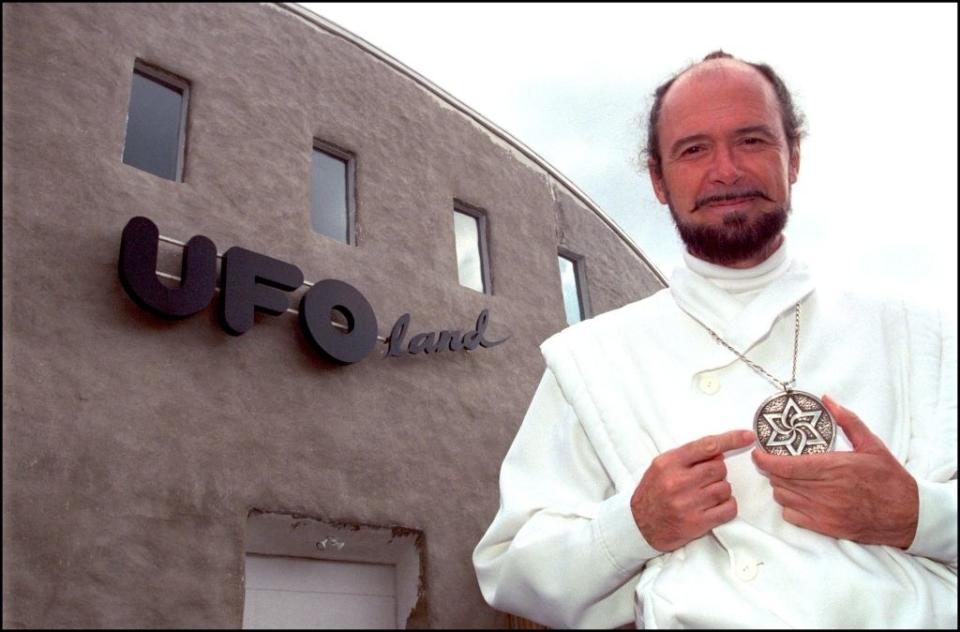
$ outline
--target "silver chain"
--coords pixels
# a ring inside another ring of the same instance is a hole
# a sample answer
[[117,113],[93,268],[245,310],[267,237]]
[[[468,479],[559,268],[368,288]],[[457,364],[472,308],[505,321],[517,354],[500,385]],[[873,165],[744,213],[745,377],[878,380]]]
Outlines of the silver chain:
[[800,318],[800,303],[795,304],[795,331],[792,373],[790,382],[784,382],[774,377],[760,366],[749,359],[735,349],[711,329],[698,320],[694,319],[710,333],[717,342],[724,346],[735,354],[752,369],[782,388],[784,392],[789,392],[795,384],[796,380],[796,373],[799,344]]

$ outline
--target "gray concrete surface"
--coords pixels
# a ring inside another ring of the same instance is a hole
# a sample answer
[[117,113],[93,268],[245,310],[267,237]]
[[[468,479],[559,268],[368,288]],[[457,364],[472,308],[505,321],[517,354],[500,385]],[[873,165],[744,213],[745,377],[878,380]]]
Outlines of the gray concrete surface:
[[[654,292],[662,285],[636,254],[591,210],[560,183],[460,112],[351,42],[316,27],[282,7],[251,4],[3,4],[3,624],[7,627],[238,627],[242,620],[245,527],[250,510],[301,514],[321,520],[408,528],[423,532],[425,590],[410,627],[490,627],[506,625],[506,616],[485,606],[469,556],[498,507],[497,472],[543,369],[537,345],[565,324],[556,256],[559,245],[585,256],[592,309],[598,314]],[[382,359],[382,343],[369,358],[344,368],[327,364],[309,347],[294,316],[258,316],[253,330],[236,338],[220,329],[214,306],[180,323],[163,321],[138,308],[122,290],[116,269],[121,230],[134,215],[148,216],[167,235],[185,241],[196,233],[211,237],[221,252],[237,245],[296,264],[310,281],[334,277],[356,286],[375,308],[382,337],[399,314],[411,312],[412,332],[470,327],[482,308],[490,308],[491,334],[512,333],[509,343],[476,352]],[[121,163],[133,63],[139,57],[191,81],[184,182],[170,182]],[[310,152],[314,136],[346,148],[357,155],[357,246],[343,245],[311,231],[309,214]],[[487,210],[493,295],[458,286],[452,223],[454,198]]]

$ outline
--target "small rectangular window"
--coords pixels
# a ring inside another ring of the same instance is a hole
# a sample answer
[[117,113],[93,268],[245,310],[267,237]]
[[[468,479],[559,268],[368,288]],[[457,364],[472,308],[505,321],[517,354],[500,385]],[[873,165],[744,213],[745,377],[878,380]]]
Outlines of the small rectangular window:
[[454,219],[455,239],[459,284],[483,293],[491,293],[490,288],[488,262],[486,244],[486,218],[482,211],[459,205],[454,208]]
[[124,163],[164,178],[175,181],[182,181],[184,137],[189,87],[188,81],[137,60],[134,66],[129,105],[124,148],[122,159]]
[[584,281],[582,258],[575,255],[562,253],[558,256],[561,284],[567,325],[572,325],[590,316]]
[[315,140],[312,157],[311,214],[312,227],[314,231],[345,243],[354,243],[353,217],[353,158],[349,153],[322,142]]

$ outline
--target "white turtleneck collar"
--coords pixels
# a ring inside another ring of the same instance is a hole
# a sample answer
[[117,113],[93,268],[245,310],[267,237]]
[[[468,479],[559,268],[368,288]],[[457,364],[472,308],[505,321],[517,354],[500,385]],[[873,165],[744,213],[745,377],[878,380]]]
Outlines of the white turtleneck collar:
[[748,300],[773,281],[781,277],[791,265],[791,259],[787,245],[787,240],[785,235],[778,249],[758,265],[743,269],[726,267],[711,263],[698,258],[685,251],[683,253],[684,262],[691,271],[730,293],[742,301]]
[[712,329],[737,349],[745,350],[767,333],[780,315],[787,312],[813,290],[814,283],[808,267],[789,254],[786,237],[778,249],[761,264],[748,269],[733,269],[709,263],[684,253],[685,265],[675,267],[669,289],[678,306],[696,320]]

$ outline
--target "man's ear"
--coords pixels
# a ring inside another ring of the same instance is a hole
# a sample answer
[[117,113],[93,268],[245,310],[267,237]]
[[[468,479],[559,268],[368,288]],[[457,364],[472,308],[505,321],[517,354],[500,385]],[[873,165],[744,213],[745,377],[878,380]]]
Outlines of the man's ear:
[[800,165],[800,145],[798,141],[791,150],[790,154],[788,175],[790,184],[795,184],[797,179]]
[[652,185],[657,198],[661,204],[667,204],[667,199],[663,182],[662,176],[658,175],[660,172],[658,163],[652,159],[649,159],[647,163],[647,169],[650,176]]

